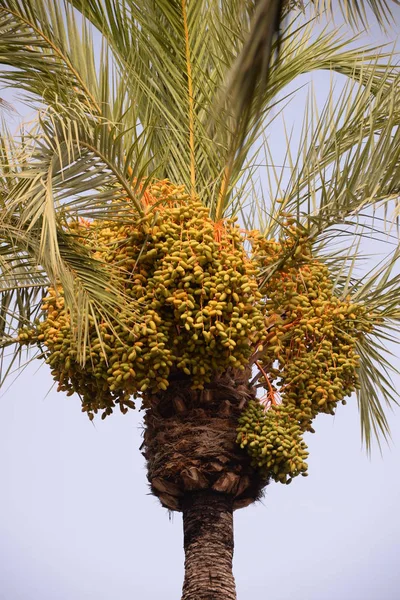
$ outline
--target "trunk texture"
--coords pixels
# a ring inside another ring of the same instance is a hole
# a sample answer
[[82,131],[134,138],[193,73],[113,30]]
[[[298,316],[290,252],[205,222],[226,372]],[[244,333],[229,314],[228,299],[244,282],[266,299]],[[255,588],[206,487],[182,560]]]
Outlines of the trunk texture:
[[179,377],[171,380],[167,391],[145,397],[145,426],[143,446],[143,453],[147,461],[148,479],[153,493],[168,510],[183,512],[185,560],[185,576],[182,600],[236,600],[235,584],[232,572],[233,542],[233,510],[247,506],[261,497],[263,489],[268,482],[254,466],[248,454],[236,443],[238,420],[246,403],[256,397],[256,390],[249,383],[250,371],[242,373],[228,371],[213,380],[204,390],[192,390],[189,378]]
[[209,490],[234,497],[233,510],[245,507],[260,498],[263,489],[268,482],[251,463],[251,457],[236,443],[238,419],[247,401],[255,397],[256,390],[249,385],[245,377],[241,380],[234,377],[228,372],[216,379],[203,391],[190,389],[190,382],[183,380],[172,381],[167,391],[146,398],[146,407],[144,441],[144,455],[147,460],[148,478],[153,493],[157,495],[164,507],[176,511],[183,511],[182,500],[188,493],[204,490]]
[[209,489],[185,494],[182,503],[185,558],[185,575],[182,600],[237,600],[235,583],[232,571],[232,562],[234,545],[233,536],[233,496],[219,493]]

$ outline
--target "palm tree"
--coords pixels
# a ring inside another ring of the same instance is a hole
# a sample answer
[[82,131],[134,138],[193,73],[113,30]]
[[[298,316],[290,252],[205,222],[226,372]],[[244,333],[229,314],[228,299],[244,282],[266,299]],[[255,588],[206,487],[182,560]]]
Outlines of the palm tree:
[[[184,600],[237,598],[232,571],[233,511],[254,502],[271,480],[287,483],[307,471],[304,432],[313,432],[312,421],[319,412],[334,414],[338,402],[356,390],[363,436],[369,449],[373,435],[387,437],[389,429],[382,402],[393,403],[398,396],[389,376],[393,368],[384,345],[395,338],[400,280],[394,271],[399,252],[396,235],[387,227],[397,218],[399,185],[399,113],[396,101],[400,79],[393,54],[377,48],[348,49],[350,41],[331,29],[314,35],[315,21],[282,2],[154,0],[86,1],[0,0],[0,80],[21,92],[38,109],[38,119],[13,138],[4,124],[1,148],[1,348],[13,353],[3,376],[11,370],[26,345],[48,362],[61,391],[78,394],[89,417],[110,415],[117,405],[125,413],[138,398],[146,410],[144,444],[150,487],[167,509],[183,512],[185,559]],[[259,156],[273,163],[267,128],[293,94],[289,86],[300,75],[324,68],[349,78],[337,99],[332,89],[320,114],[311,94],[297,154],[292,157],[288,140],[286,178],[273,166],[269,183],[259,182]],[[367,272],[361,268],[362,243],[372,236],[388,246],[387,256]],[[342,8],[353,24],[366,22],[361,3],[344,2]],[[386,2],[369,2],[371,10],[381,23],[391,18]]]

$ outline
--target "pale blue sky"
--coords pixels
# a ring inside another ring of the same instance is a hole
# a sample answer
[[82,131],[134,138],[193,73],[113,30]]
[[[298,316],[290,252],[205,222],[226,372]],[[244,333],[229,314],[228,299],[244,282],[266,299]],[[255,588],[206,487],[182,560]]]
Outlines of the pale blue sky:
[[[183,574],[182,527],[180,515],[175,513],[170,521],[167,513],[149,493],[144,462],[139,450],[141,442],[141,414],[131,412],[91,423],[81,414],[78,400],[49,390],[52,384],[47,366],[34,361],[10,389],[3,388],[0,398],[0,471],[3,485],[0,497],[0,600],[157,600],[177,600],[180,596]],[[376,449],[370,461],[361,447],[356,401],[352,398],[346,407],[339,406],[336,418],[321,415],[316,422],[316,434],[307,437],[310,450],[308,478],[297,477],[289,487],[271,483],[262,502],[235,513],[235,555],[234,564],[239,600],[398,600],[400,596],[400,529],[399,506],[400,422],[398,409],[390,417],[393,439],[390,448],[383,447],[383,458]],[[313,79],[319,92],[326,83],[326,76],[315,75]]]

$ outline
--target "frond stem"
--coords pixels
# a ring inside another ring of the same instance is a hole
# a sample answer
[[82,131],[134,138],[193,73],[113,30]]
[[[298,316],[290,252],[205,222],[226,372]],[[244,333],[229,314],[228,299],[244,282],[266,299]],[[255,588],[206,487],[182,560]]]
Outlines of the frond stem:
[[46,42],[68,67],[82,87],[85,93],[90,99],[99,115],[101,112],[100,107],[92,94],[88,89],[85,84],[83,80],[70,61],[66,55],[46,36],[44,32],[37,28],[34,23],[25,18],[19,13],[10,9],[1,8],[2,12],[8,12],[31,28]]
[[90,150],[102,160],[110,169],[115,175],[119,182],[121,186],[127,193],[130,198],[138,211],[140,216],[144,216],[144,212],[142,204],[138,201],[128,185],[126,185],[126,182],[122,176],[118,172],[115,168],[115,165],[95,146],[87,142],[79,140],[79,144],[84,147]]
[[195,168],[195,151],[194,128],[194,112],[193,89],[192,71],[190,53],[189,33],[187,19],[186,0],[182,0],[182,13],[184,30],[186,63],[188,83],[189,122],[189,134],[190,156],[190,168],[191,190],[191,195],[194,196],[195,192],[196,179]]
[[20,339],[16,338],[7,337],[3,339],[5,340],[0,339],[0,347],[3,348],[14,344],[18,344]]
[[228,162],[225,167],[223,175],[220,189],[218,195],[218,199],[216,208],[215,221],[218,222],[223,216],[223,209],[224,203],[227,193],[228,186],[232,171],[233,167],[234,157],[234,153],[232,153]]
[[49,286],[49,282],[45,282],[47,283],[27,284],[23,284],[6,287],[0,288],[0,293],[5,293],[12,292],[18,290],[25,289],[42,288],[46,288]]

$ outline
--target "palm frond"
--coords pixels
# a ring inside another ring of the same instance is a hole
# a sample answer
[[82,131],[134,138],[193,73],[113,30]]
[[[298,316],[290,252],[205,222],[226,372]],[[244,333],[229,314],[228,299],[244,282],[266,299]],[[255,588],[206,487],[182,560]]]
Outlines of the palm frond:
[[[31,2],[12,0],[8,1],[0,0],[0,47],[1,59],[0,80],[22,96],[24,100],[38,108],[50,108],[59,115],[65,114],[68,119],[79,108],[79,112],[102,124],[108,122],[113,129],[115,137],[124,131],[123,142],[128,144],[124,151],[128,152],[133,140],[139,138],[141,132],[138,128],[138,119],[124,81],[119,75],[112,60],[108,46],[104,39],[100,51],[93,41],[93,28],[66,2],[56,3],[46,0]],[[129,129],[130,136],[125,135]],[[146,158],[150,160],[151,153]]]
[[[399,4],[398,0],[340,0],[337,3],[343,17],[348,23],[354,27],[368,27],[374,19],[378,22],[382,28],[389,26],[395,22],[393,10]],[[337,8],[336,3],[331,0],[312,0],[317,14],[326,11],[329,16],[333,15]]]
[[[130,0],[123,0],[115,6],[101,0],[74,0],[73,4],[102,34],[111,48],[135,103],[137,117],[144,129],[151,125],[153,150],[163,165],[160,175],[186,184],[188,189],[195,188],[215,219],[221,218],[231,204],[231,198],[250,150],[258,143],[265,122],[266,112],[276,101],[277,96],[300,75],[319,69],[329,69],[360,80],[369,79],[370,63],[376,59],[377,48],[346,50],[346,45],[355,40],[342,38],[334,33],[323,32],[313,40],[313,23],[302,24],[297,20],[282,28],[279,40],[279,60],[270,66],[267,85],[265,65],[270,62],[267,56],[277,51],[278,41],[272,39],[276,23],[266,38],[258,46],[251,34],[252,30],[263,31],[272,24],[268,17],[270,9],[264,3],[244,3],[236,1],[222,4],[215,1],[188,3],[181,1],[149,0],[138,6]],[[374,67],[374,82],[377,86],[388,56],[381,55],[382,64]],[[245,112],[237,110],[249,95],[253,98]],[[254,77],[252,84],[247,70],[246,55]],[[249,46],[254,45],[253,58],[249,58]],[[248,83],[248,88],[240,83],[244,77]],[[163,160],[167,147],[168,159]],[[125,15],[130,15],[127,27]]]
[[[132,128],[132,136],[143,130],[148,141],[146,155],[148,169],[170,179],[184,184],[198,194],[216,219],[221,218],[232,204],[232,196],[251,148],[259,142],[267,110],[284,88],[302,74],[318,69],[331,69],[352,77],[358,74],[360,82],[369,77],[370,63],[376,52],[375,48],[361,51],[345,50],[348,41],[326,31],[312,40],[312,23],[305,25],[295,20],[293,25],[283,27],[278,41],[274,39],[280,19],[276,18],[282,5],[272,0],[255,4],[233,1],[222,5],[215,0],[195,3],[178,0],[148,0],[139,6],[131,0],[112,3],[96,0],[71,2],[82,14],[83,36],[77,32],[77,18],[67,2],[57,9],[47,0],[33,3],[2,0],[1,5],[5,18],[4,31],[8,38],[5,63],[12,67],[3,73],[4,79],[43,98],[48,102],[69,105],[75,101],[63,90],[69,90],[91,113],[100,115],[122,129]],[[112,65],[105,50],[100,66],[96,66],[88,21],[96,27],[113,53]],[[18,28],[32,39],[30,44],[18,44]],[[280,45],[279,60],[267,69],[270,57]],[[216,119],[215,110],[222,93],[227,99]],[[246,111],[237,109],[246,101],[250,94],[254,101],[248,101]],[[383,71],[375,65],[375,84]],[[11,14],[13,21],[12,33],[8,22]]]
[[[263,206],[263,222],[258,224],[268,237],[279,235],[281,218],[280,213],[292,213],[308,229],[311,237],[322,239],[323,234],[330,237],[332,228],[340,224],[356,223],[358,213],[385,206],[388,225],[397,218],[399,183],[399,137],[398,128],[400,115],[396,102],[400,81],[397,69],[391,67],[385,72],[380,71],[380,85],[375,70],[371,65],[368,78],[364,74],[362,87],[357,81],[350,81],[337,96],[335,88],[331,88],[324,107],[319,113],[313,92],[308,97],[297,151],[293,152],[289,135],[287,139],[287,154],[281,169],[269,167],[274,183],[270,185],[270,198],[280,198],[279,204],[272,200]],[[273,151],[265,139],[266,162],[273,163]],[[366,233],[371,234],[367,226]],[[258,225],[255,221],[252,228]]]
[[270,72],[270,64],[273,53],[273,46],[277,51],[279,47],[279,40],[274,44],[276,38],[279,34],[282,26],[281,22],[286,3],[281,0],[263,0],[254,5],[254,10],[249,31],[241,49],[231,69],[223,92],[225,96],[231,96],[234,103],[234,110],[237,120],[247,122],[251,113],[251,108],[255,98],[256,89],[258,88],[258,105],[255,112],[256,116],[260,108],[260,100],[266,89]]
[[9,114],[13,113],[17,112],[16,111],[12,104],[2,98],[0,98],[0,111],[2,111]]
[[[241,170],[251,148],[260,143],[266,127],[266,118],[269,113],[283,107],[287,96],[279,97],[299,76],[319,70],[327,70],[349,77],[365,90],[365,96],[372,96],[384,90],[390,90],[396,78],[396,72],[392,64],[393,55],[375,47],[352,50],[346,50],[346,45],[356,39],[344,39],[335,32],[324,31],[316,37],[312,37],[312,22],[298,27],[290,26],[281,33],[279,60],[272,65],[267,87],[261,91],[262,97],[254,99],[257,106],[262,106],[261,113],[262,117],[259,121],[257,111],[251,112],[243,127],[239,135],[233,126],[234,133],[226,143],[227,151],[226,165],[227,181],[230,175],[235,179],[236,174]],[[225,211],[224,189],[226,196],[226,202],[229,203],[230,186],[226,183],[221,192],[216,213],[219,218]],[[220,121],[235,122],[228,106],[234,106],[239,99],[235,97],[229,100],[227,111],[221,113]],[[280,99],[281,107],[277,104]]]
[[360,413],[361,431],[368,451],[370,451],[373,437],[379,442],[381,435],[387,440],[390,432],[384,406],[392,408],[399,403],[400,394],[393,378],[400,374],[396,357],[392,350],[398,342],[398,331],[400,320],[399,298],[400,294],[400,276],[396,271],[400,254],[400,249],[398,245],[385,261],[374,268],[367,274],[358,278],[353,277],[351,283],[346,290],[356,302],[362,303],[367,308],[375,323],[372,333],[360,338],[357,345],[360,361],[359,377],[361,386],[357,393],[357,397]]
[[186,184],[188,189],[202,190],[205,184],[203,174],[206,169],[213,169],[212,154],[204,152],[203,143],[204,128],[199,121],[194,106],[198,104],[199,91],[193,88],[193,81],[199,82],[199,67],[196,61],[197,55],[205,56],[206,51],[204,35],[207,31],[207,22],[202,21],[198,8],[202,3],[187,3],[180,0],[145,2],[140,7],[128,0],[114,4],[94,1],[72,3],[97,27],[113,50],[115,59],[119,66],[121,78],[128,89],[139,122],[146,131],[150,127],[152,131],[152,146],[158,165],[163,165],[159,176]]
[[[1,348],[15,340],[19,327],[31,325],[38,315],[40,297],[49,286],[61,285],[76,328],[79,350],[84,354],[89,315],[108,320],[118,320],[118,313],[127,301],[117,284],[115,276],[107,266],[94,259],[76,237],[69,231],[68,220],[83,217],[94,219],[121,219],[123,213],[125,222],[138,220],[143,211],[134,182],[139,175],[140,160],[131,167],[125,162],[124,145],[107,122],[101,125],[78,110],[76,104],[74,118],[68,119],[49,110],[41,115],[35,127],[23,136],[19,143],[8,134],[1,142],[1,176],[0,255],[1,282],[0,293],[3,305]],[[134,159],[135,148],[130,148],[129,156]],[[136,311],[133,304],[130,309]]]
[[357,391],[357,399],[360,417],[362,439],[365,443],[368,452],[371,451],[372,442],[375,438],[379,445],[381,437],[387,442],[390,436],[390,429],[384,406],[392,408],[395,404],[399,405],[396,386],[391,376],[400,373],[393,368],[393,362],[388,355],[387,347],[381,345],[376,338],[365,337],[357,344],[357,350],[360,357],[359,379],[360,387]]
[[1,0],[0,5],[0,41],[1,63],[7,67],[0,72],[1,80],[11,86],[26,93],[30,99],[35,98],[37,102],[49,104],[55,103],[64,106],[65,111],[77,99],[88,106],[91,111],[101,113],[101,100],[94,48],[90,33],[84,23],[78,24],[72,10],[68,9],[66,5],[42,0],[27,2],[15,0],[5,1]]

